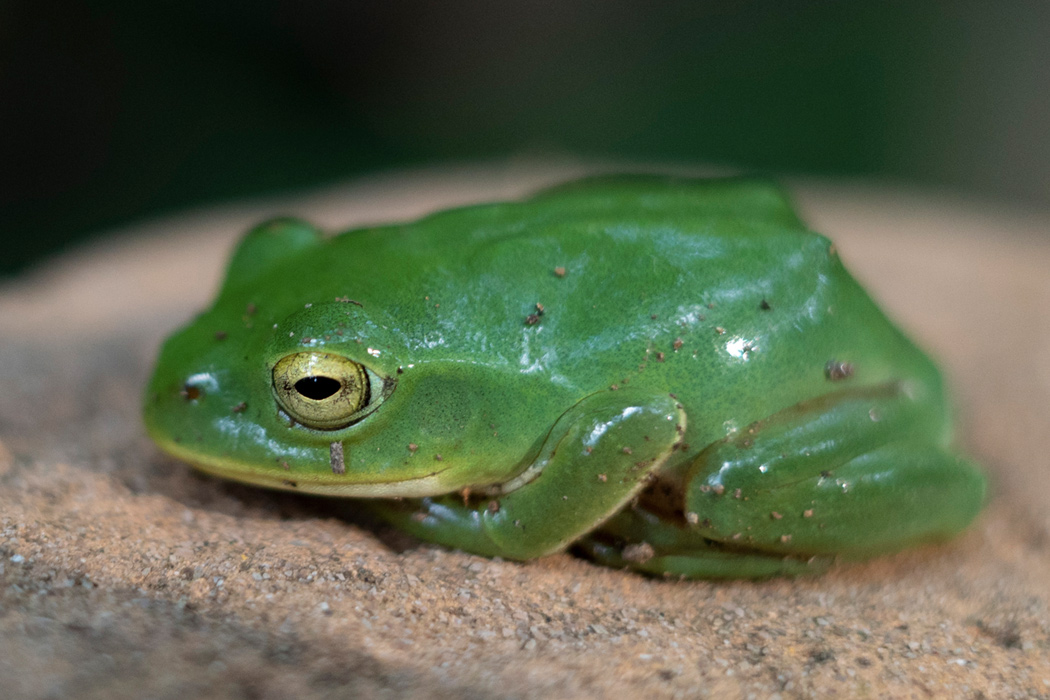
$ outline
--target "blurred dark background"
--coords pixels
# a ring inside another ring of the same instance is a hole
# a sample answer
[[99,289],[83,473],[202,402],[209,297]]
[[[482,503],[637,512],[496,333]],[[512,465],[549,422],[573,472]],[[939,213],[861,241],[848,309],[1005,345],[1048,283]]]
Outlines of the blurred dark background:
[[1050,1],[1011,2],[699,2],[635,0],[500,2],[289,0],[145,2],[129,0],[0,0],[0,276],[109,227],[194,205],[324,183],[371,171],[443,160],[549,154],[720,164],[777,173],[869,177],[1042,206],[1050,202]]

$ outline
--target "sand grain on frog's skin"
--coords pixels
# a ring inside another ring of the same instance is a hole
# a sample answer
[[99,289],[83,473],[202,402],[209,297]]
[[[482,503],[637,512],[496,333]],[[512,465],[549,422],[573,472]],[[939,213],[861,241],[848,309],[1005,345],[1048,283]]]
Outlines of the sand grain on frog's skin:
[[[1050,301],[1048,221],[975,211],[960,203],[905,202],[879,192],[796,191],[812,228],[834,235],[845,263],[918,341],[941,360],[959,404],[965,445],[988,465],[998,486],[990,507],[971,532],[951,543],[851,566],[841,565],[822,578],[755,583],[665,582],[600,567],[564,554],[523,564],[479,558],[416,542],[336,500],[257,489],[202,476],[160,453],[142,434],[139,395],[161,338],[208,302],[234,238],[269,212],[241,210],[144,227],[144,235],[65,261],[0,289],[0,614],[0,684],[6,698],[283,697],[777,697],[1050,697],[1050,494],[1045,486],[1050,406],[1050,354]],[[365,221],[409,219],[450,205],[512,197],[581,173],[563,172],[407,174],[383,186],[353,187],[290,207],[333,229]],[[1009,347],[1035,348],[1031,373],[1008,363],[987,362]],[[406,460],[433,456],[415,443],[405,446]],[[822,517],[810,508],[781,518]]]

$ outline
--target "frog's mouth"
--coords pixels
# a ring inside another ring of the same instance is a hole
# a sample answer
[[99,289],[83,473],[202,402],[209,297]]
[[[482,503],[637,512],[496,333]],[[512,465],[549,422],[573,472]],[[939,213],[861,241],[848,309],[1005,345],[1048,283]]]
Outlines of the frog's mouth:
[[370,498],[417,498],[442,495],[454,490],[441,476],[454,466],[449,464],[421,476],[408,477],[400,476],[388,481],[354,481],[341,472],[333,449],[332,473],[319,473],[296,474],[262,468],[258,465],[224,457],[201,454],[172,441],[153,438],[163,451],[205,473],[226,479],[273,489],[337,497]]

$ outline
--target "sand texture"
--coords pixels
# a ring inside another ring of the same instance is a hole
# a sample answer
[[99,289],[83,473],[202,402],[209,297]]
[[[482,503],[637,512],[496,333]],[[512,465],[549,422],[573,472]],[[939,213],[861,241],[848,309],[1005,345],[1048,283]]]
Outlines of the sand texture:
[[581,168],[519,165],[394,174],[294,198],[214,209],[128,228],[0,287],[0,695],[4,698],[239,698],[424,697],[452,698],[743,697],[1050,698],[1050,214],[993,210],[975,203],[857,187],[800,185],[793,189],[810,224],[835,239],[846,263],[890,313],[942,362],[957,396],[963,440],[994,477],[994,498],[974,528],[955,542],[861,564],[839,565],[823,578],[729,583],[654,581],[561,554],[525,564],[489,560],[417,542],[372,522],[341,520],[327,502],[236,485],[205,477],[159,452],[145,435],[138,416],[141,391],[162,338],[210,300],[232,243],[247,226],[273,214],[298,213],[334,230],[358,224],[410,218],[451,204],[521,195],[541,184],[573,177]]

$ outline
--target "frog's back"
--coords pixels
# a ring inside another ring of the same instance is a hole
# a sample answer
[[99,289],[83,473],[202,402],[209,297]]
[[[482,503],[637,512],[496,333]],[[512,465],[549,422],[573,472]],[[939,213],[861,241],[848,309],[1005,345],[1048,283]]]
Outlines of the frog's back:
[[580,294],[577,286],[587,272],[586,287],[607,293],[626,288],[641,300],[667,294],[669,280],[681,293],[683,284],[698,292],[713,285],[712,275],[696,275],[697,266],[723,269],[737,276],[746,272],[742,255],[750,259],[750,269],[759,269],[770,260],[811,247],[824,251],[829,242],[804,227],[781,189],[768,182],[751,178],[693,179],[646,176],[594,177],[548,189],[525,201],[484,204],[443,211],[405,225],[351,231],[328,241],[315,262],[331,265],[334,274],[315,274],[313,279],[332,280],[338,286],[348,279],[368,279],[367,290],[385,293],[390,298],[424,289],[448,296],[462,296],[471,290],[490,300],[507,293],[524,293],[553,281],[555,297]]
[[[632,336],[647,336],[669,318],[668,304],[692,308],[717,302],[727,293],[738,294],[746,287],[762,286],[764,276],[786,277],[809,263],[809,257],[826,255],[828,241],[804,228],[780,189],[766,182],[740,178],[709,180],[622,176],[583,180],[547,190],[526,201],[479,205],[441,212],[406,225],[348,232],[328,241],[312,263],[316,272],[310,279],[327,281],[341,295],[351,285],[354,299],[372,298],[378,307],[388,310],[418,333],[445,327],[456,331],[443,336],[442,347],[457,347],[462,338],[464,352],[476,352],[476,337],[512,339],[514,357],[518,356],[528,316],[540,315],[532,332],[537,340],[564,343],[558,354],[563,358],[601,354]],[[433,302],[424,314],[422,300]]]

